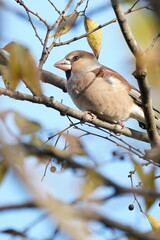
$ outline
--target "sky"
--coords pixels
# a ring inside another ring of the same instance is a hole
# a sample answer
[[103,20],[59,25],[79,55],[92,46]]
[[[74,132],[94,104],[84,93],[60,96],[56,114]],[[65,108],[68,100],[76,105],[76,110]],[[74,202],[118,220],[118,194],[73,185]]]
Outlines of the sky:
[[[27,20],[16,13],[25,13],[22,7],[17,4],[15,0],[5,0],[6,9],[1,9],[2,31],[0,48],[12,41],[22,44],[30,50],[38,65],[42,47],[35,35],[33,30]],[[125,77],[132,84],[137,87],[137,83],[131,74],[134,69],[134,63],[133,58],[124,40],[117,23],[113,23],[103,29],[103,40],[102,49],[99,60],[103,64],[117,71]],[[5,111],[11,109],[19,112],[30,119],[37,121],[44,127],[44,131],[43,135],[47,138],[47,134],[51,134],[56,131],[60,131],[69,125],[68,121],[55,110],[36,104],[14,100],[1,96],[1,111]],[[116,146],[104,140],[89,136],[83,140],[87,149],[94,158],[102,163],[106,161],[109,164],[103,164],[100,170],[104,174],[125,186],[130,186],[127,178],[129,171],[133,169],[132,165],[128,160],[124,161],[113,161],[112,151],[116,149]],[[77,194],[76,189],[80,181],[69,172],[62,174],[59,168],[57,173],[53,174],[48,171],[47,176],[42,183],[41,178],[43,174],[45,166],[35,167],[38,172],[38,184],[43,184],[49,191],[59,198],[63,200],[64,196],[68,198],[67,201],[71,201],[73,192],[74,196]],[[19,182],[14,173],[10,170],[0,187],[0,205],[19,202],[30,199],[30,195]],[[127,198],[119,198],[117,206],[115,200],[102,207],[103,212],[105,206],[105,212],[117,220],[124,222],[128,218],[131,225],[136,226],[138,215],[138,211],[133,212],[129,212],[127,207],[133,200],[132,196]],[[53,64],[64,57],[67,53],[78,49],[92,52],[86,40],[86,37],[71,44],[53,49],[43,68],[56,74],[65,77],[63,72],[53,67]],[[94,3],[90,3],[86,15],[94,19],[97,23],[101,24],[115,18],[114,14],[109,4],[110,1],[101,0],[102,9],[99,9],[100,0],[95,0]],[[58,16],[47,0],[35,0],[33,1],[24,1],[29,8],[38,13],[52,25]],[[58,89],[47,84],[42,84],[43,93],[47,96],[54,96],[57,101],[63,101],[64,104],[76,109],[69,96]],[[21,219],[25,216],[29,224],[35,218],[40,214],[35,209],[35,213],[26,211],[16,212],[16,227],[22,229],[25,227]],[[80,17],[77,28],[73,28],[69,33],[61,37],[61,41],[64,41],[84,33],[83,17]],[[14,226],[15,212],[4,212],[0,214],[3,219],[3,223],[1,223],[1,229]],[[46,29],[37,19],[37,29],[40,35],[44,38]],[[61,12],[68,2],[67,1],[53,1]],[[149,230],[149,224],[146,228],[147,221],[144,220],[142,225],[140,221],[138,228],[142,230]],[[138,129],[138,125],[133,121],[128,121],[126,125]],[[21,83],[17,90],[24,92],[29,92]],[[41,223],[39,226],[30,232],[34,235],[37,231],[41,231]],[[33,158],[28,165],[34,168],[36,165]],[[140,149],[147,148],[148,145],[142,143],[139,147]],[[128,143],[134,143],[136,148],[136,141],[128,139]],[[10,238],[3,235],[4,240],[9,240]],[[67,14],[72,12],[74,8],[73,6]],[[1,80],[0,87],[5,87]],[[73,131],[74,134],[80,134],[76,131]],[[43,226],[47,228],[48,222]],[[122,215],[121,206],[123,209],[123,217]],[[82,10],[83,6],[77,9]],[[102,189],[102,194],[106,191]],[[43,238],[44,231],[41,235]],[[0,233],[0,240],[2,238]]]

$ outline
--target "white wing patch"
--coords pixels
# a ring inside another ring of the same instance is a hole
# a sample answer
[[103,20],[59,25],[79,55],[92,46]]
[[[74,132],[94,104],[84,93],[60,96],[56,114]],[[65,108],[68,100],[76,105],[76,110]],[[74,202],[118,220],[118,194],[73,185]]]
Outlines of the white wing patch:
[[108,76],[110,77],[105,77],[105,80],[110,84],[116,87],[121,86],[121,83],[119,79],[112,76]]

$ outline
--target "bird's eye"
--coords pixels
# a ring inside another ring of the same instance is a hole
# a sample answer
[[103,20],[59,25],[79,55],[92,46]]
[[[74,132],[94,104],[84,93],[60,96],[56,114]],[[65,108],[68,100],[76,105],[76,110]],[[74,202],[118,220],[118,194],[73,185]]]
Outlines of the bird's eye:
[[79,56],[74,56],[73,59],[73,61],[77,61],[79,58]]

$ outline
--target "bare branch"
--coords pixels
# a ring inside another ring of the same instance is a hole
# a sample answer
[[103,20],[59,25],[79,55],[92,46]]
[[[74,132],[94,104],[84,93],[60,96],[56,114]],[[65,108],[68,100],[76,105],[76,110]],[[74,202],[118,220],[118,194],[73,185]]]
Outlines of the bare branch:
[[27,203],[18,204],[10,205],[0,206],[0,211],[17,210],[17,209],[30,208],[37,208],[37,207],[34,202],[25,202]]
[[67,80],[55,74],[45,70],[42,70],[41,73],[41,78],[42,82],[48,83],[59,88],[63,90],[63,92],[67,92],[67,86],[66,88],[67,82]]
[[29,12],[27,10],[28,19],[31,24],[32,27],[35,33],[35,35],[39,40],[42,46],[44,45],[43,42],[38,33],[35,26],[34,25],[30,16]]
[[142,98],[142,102],[145,116],[148,134],[150,140],[151,146],[155,146],[159,144],[160,144],[160,138],[157,131],[155,123],[155,119],[152,108],[152,102],[149,89],[148,81],[146,76],[145,53],[139,46],[135,39],[129,26],[127,22],[119,1],[115,0],[111,0],[112,5],[116,15],[117,19],[124,37],[129,47],[136,59],[136,69],[134,73],[134,75],[138,82],[141,93]]
[[150,1],[150,3],[153,7],[156,13],[159,20],[160,22],[160,1],[154,0],[148,0],[149,3]]
[[158,33],[154,38],[152,42],[149,47],[145,50],[146,53],[152,49],[155,45],[157,41],[160,37],[160,33]]
[[48,25],[47,29],[46,38],[45,36],[44,44],[40,60],[39,61],[39,69],[41,70],[43,66],[43,65],[47,59],[49,54],[53,48],[55,43],[55,41],[53,41],[53,43],[49,46],[51,47],[47,47],[48,39],[49,39],[49,35],[51,31],[52,30],[53,30],[56,25],[60,22],[65,13],[68,9],[73,1],[74,0],[70,0],[68,4],[67,4],[65,8],[62,12],[61,14],[55,22],[50,28]]
[[[54,43],[54,47],[63,46],[63,45],[67,45],[73,42],[88,36],[90,34],[96,31],[113,23],[117,22],[117,18],[115,18],[105,23],[100,25],[91,31],[83,34],[77,37],[75,37],[69,40],[62,42],[58,43]],[[124,13],[125,15],[138,11],[143,9],[147,9],[149,5],[147,5],[149,4],[145,5],[135,9],[131,9],[131,8]]]
[[106,227],[118,229],[127,233],[127,234],[132,236],[139,240],[156,240],[160,239],[158,237],[148,236],[148,233],[145,234],[134,229],[129,226],[125,225],[121,223],[119,223],[106,217],[101,214],[94,211],[89,210],[91,209],[85,210],[81,209],[81,210],[83,217],[85,216],[86,218],[92,221],[94,220],[103,223]]
[[49,98],[44,96],[42,97],[34,96],[7,89],[0,88],[0,95],[5,95],[15,99],[28,101],[31,102],[46,105],[44,106],[49,107],[59,111],[61,115],[65,116],[66,115],[67,115],[80,120],[83,122],[88,122],[93,124],[96,126],[108,129],[111,131],[120,133],[128,137],[136,139],[141,141],[148,142],[148,139],[147,134],[128,128],[124,127],[124,128],[117,124],[113,124],[99,120],[100,119],[93,119],[90,115],[75,109],[70,108],[62,103],[58,102],[52,97]]
[[48,1],[53,7],[58,14],[61,15],[61,13],[53,3],[54,2],[52,2],[49,0]]
[[26,11],[27,12],[31,13],[32,14],[36,17],[42,22],[44,23],[47,28],[49,28],[49,26],[45,20],[37,13],[36,13],[27,7],[22,0],[14,0],[23,7]]
[[68,152],[63,151],[63,154],[55,149],[54,148],[50,149],[45,148],[41,146],[37,146],[32,144],[23,143],[22,142],[21,147],[25,148],[23,149],[31,155],[42,156],[49,156],[58,159],[59,164],[60,163],[66,161],[67,161],[68,166],[74,169],[81,169],[89,173],[91,172],[95,173],[98,178],[102,180],[102,185],[106,186],[110,186],[114,188],[116,195],[116,196],[124,194],[128,194],[133,193],[144,197],[149,196],[155,198],[155,199],[160,197],[160,192],[146,188],[142,188],[140,189],[136,188],[132,188],[124,187],[114,181],[113,181],[106,176],[104,176],[100,173],[96,171],[96,168],[88,166],[86,166],[78,162],[74,161],[71,154]]

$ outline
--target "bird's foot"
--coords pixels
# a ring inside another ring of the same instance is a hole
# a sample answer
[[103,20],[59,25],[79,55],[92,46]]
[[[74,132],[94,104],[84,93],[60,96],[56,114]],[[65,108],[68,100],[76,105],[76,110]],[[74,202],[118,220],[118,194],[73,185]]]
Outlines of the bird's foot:
[[125,124],[123,122],[119,121],[118,123],[122,128],[122,130],[125,126]]
[[92,119],[93,120],[97,119],[97,116],[93,113],[90,111],[85,111],[85,113],[90,115]]
[[[117,125],[121,126],[122,130],[125,126],[126,125],[122,122],[121,121],[117,122]],[[120,136],[122,134],[117,132],[119,130],[117,129],[116,131],[116,128],[114,132],[116,136]]]

